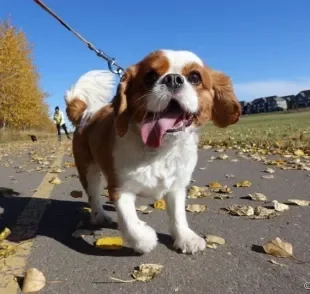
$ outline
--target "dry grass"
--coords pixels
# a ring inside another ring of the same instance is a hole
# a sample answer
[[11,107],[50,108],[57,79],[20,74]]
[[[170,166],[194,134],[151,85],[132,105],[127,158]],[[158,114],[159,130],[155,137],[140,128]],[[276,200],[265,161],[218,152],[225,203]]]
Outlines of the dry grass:
[[297,112],[295,113],[284,113],[266,114],[242,116],[238,123],[225,129],[221,129],[214,126],[210,122],[203,130],[201,135],[200,146],[206,145],[217,146],[224,146],[236,148],[251,148],[272,151],[277,150],[282,151],[291,151],[299,148],[309,154],[310,152],[310,112]]
[[6,143],[18,141],[29,141],[31,140],[29,136],[29,135],[33,134],[37,136],[38,140],[38,141],[44,139],[52,138],[56,138],[56,131],[52,133],[45,132],[41,131],[32,130],[26,131],[22,131],[11,129],[6,129],[4,130],[0,130],[0,144],[2,143]]

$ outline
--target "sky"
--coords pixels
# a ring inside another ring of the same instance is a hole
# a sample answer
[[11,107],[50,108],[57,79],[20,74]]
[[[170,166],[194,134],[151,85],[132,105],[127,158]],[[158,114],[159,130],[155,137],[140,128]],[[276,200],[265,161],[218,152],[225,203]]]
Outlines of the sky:
[[[44,0],[42,1],[71,26],[98,48],[117,60],[123,68],[137,62],[153,50],[162,49],[190,50],[197,54],[206,64],[229,75],[232,79],[234,88],[239,100],[251,100],[258,97],[273,95],[286,95],[295,94],[304,89],[310,89],[310,19],[309,14],[310,0],[251,0],[224,0],[218,1],[196,0],[167,0],[147,1],[135,0],[129,1],[89,0],[85,1],[69,0]],[[43,89],[52,95],[47,99],[52,112],[57,104],[65,111],[64,94],[81,75],[90,70],[97,69],[107,69],[107,63],[92,52],[78,39],[32,0],[0,0],[0,20],[10,16],[11,22],[24,31],[33,47],[33,56],[41,77],[40,83]],[[114,81],[119,82],[116,75]]]

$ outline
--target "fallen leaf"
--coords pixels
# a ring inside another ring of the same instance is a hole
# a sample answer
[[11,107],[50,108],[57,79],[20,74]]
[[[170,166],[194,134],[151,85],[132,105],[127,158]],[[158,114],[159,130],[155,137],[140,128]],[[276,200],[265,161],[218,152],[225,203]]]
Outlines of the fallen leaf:
[[188,193],[187,198],[192,199],[200,198],[205,197],[209,197],[210,195],[206,190],[206,188],[204,187],[195,186],[193,185],[188,189]]
[[298,149],[294,151],[294,154],[297,156],[304,156],[304,152],[300,149]]
[[254,215],[254,210],[252,206],[246,205],[240,205],[234,204],[230,206],[227,209],[231,215],[244,216],[250,216]]
[[150,281],[155,278],[158,274],[160,274],[163,268],[163,266],[159,264],[141,264],[137,270],[134,270],[134,272],[132,276],[138,281],[146,282]]
[[154,203],[154,207],[155,209],[166,210],[166,203],[164,199],[159,199],[161,200],[156,200]]
[[261,176],[261,178],[266,179],[273,179],[274,177],[275,176],[271,174],[269,175],[265,175]]
[[218,236],[212,235],[207,235],[206,238],[207,243],[209,244],[213,244],[224,245],[226,242],[224,238]]
[[0,246],[0,258],[6,258],[11,255],[15,254],[17,250],[16,246],[12,245],[8,243],[9,244],[3,243],[1,241]]
[[123,239],[120,237],[102,237],[104,238],[100,238],[95,241],[95,247],[102,249],[109,250],[118,250],[122,248],[123,246]]
[[205,167],[200,167],[199,170],[205,170],[207,168]]
[[222,194],[224,195],[216,195],[215,194],[214,199],[223,200],[231,199],[233,196],[229,195]]
[[217,244],[213,243],[208,244],[210,243],[206,243],[206,247],[212,249],[217,249],[218,245],[217,247]]
[[277,257],[281,257],[284,258],[289,257],[293,257],[293,249],[292,244],[288,243],[289,242],[284,242],[279,238],[278,237],[273,240],[267,242],[263,247],[265,252],[270,255]]
[[247,180],[243,181],[242,181],[235,184],[235,187],[249,187],[253,184],[249,181]]
[[152,212],[152,210],[146,205],[141,205],[143,206],[136,207],[136,210],[143,213],[144,214],[148,214]]
[[67,161],[64,163],[64,167],[67,168],[71,168],[76,167],[75,163],[73,162]]
[[222,186],[220,183],[215,181],[216,182],[212,182],[207,185],[209,187],[214,189],[219,188],[223,187]]
[[207,208],[207,206],[206,205],[196,204],[189,204],[188,206],[187,204],[186,210],[189,212],[197,212],[197,213],[205,211]]
[[56,168],[52,169],[51,173],[60,173],[63,171],[59,168]]
[[272,202],[274,205],[274,209],[279,212],[283,212],[289,209],[289,206],[283,203],[278,202],[277,200],[273,200]]
[[41,290],[46,284],[46,280],[42,272],[38,270],[35,268],[31,268],[26,271],[25,276],[23,281],[22,292],[25,293],[36,292]]
[[71,191],[70,195],[72,196],[70,197],[77,198],[82,198],[83,194],[83,192],[82,191],[74,190],[75,191]]
[[289,265],[283,264],[282,264],[276,261],[271,259],[271,260],[268,261],[271,262],[273,264],[278,265],[282,267],[286,267]]
[[61,180],[57,177],[53,177],[49,182],[49,183],[54,184],[56,185],[61,184]]
[[259,201],[266,201],[267,199],[267,198],[264,194],[260,193],[255,193],[247,195],[252,199],[250,200]]
[[231,174],[226,174],[225,177],[228,178],[235,178],[235,175]]
[[222,154],[218,156],[217,159],[223,160],[228,159],[229,156],[225,154]]
[[276,173],[274,172],[276,171],[270,168],[267,168],[267,169],[263,171],[270,174]]
[[306,200],[294,199],[288,199],[288,203],[290,203],[300,206],[310,206],[310,201]]
[[261,206],[256,206],[254,210],[254,219],[270,219],[280,215],[275,211],[276,210],[266,208]]
[[11,230],[10,229],[6,227],[0,234],[0,242],[4,240],[11,234]]

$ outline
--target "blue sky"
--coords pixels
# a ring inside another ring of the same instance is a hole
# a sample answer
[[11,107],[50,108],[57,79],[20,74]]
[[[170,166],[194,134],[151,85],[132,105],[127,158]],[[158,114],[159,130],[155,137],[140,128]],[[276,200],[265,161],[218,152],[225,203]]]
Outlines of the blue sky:
[[[158,49],[186,49],[195,52],[210,66],[223,71],[231,76],[239,100],[250,100],[259,96],[295,94],[303,89],[310,88],[310,40],[309,36],[310,20],[309,14],[310,0],[297,0],[293,2],[286,0],[244,0],[200,1],[171,0],[143,1],[139,0],[127,1],[90,0],[86,1],[62,0],[43,0],[46,4],[70,25],[104,52],[114,57],[124,68],[136,62],[151,51]],[[57,104],[64,110],[64,93],[81,74],[93,69],[107,69],[107,64],[88,49],[71,33],[65,29],[54,19],[31,0],[1,1],[0,18],[3,19],[10,15],[13,24],[23,29],[34,48],[35,62],[41,75],[41,86],[52,95],[48,100],[52,111]]]

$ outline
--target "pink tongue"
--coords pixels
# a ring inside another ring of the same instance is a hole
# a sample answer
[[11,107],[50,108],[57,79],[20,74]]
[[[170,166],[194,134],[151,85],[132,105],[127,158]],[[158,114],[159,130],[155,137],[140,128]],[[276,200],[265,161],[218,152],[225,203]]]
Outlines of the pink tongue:
[[145,144],[150,147],[158,148],[161,144],[162,137],[166,132],[167,130],[172,128],[176,123],[180,116],[180,114],[176,113],[173,113],[169,114],[164,114],[164,116],[159,118],[158,120],[146,120],[143,124],[141,130],[142,139],[144,143]]

